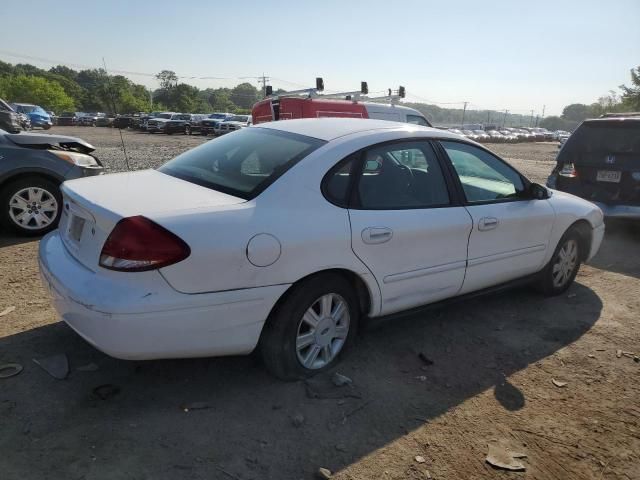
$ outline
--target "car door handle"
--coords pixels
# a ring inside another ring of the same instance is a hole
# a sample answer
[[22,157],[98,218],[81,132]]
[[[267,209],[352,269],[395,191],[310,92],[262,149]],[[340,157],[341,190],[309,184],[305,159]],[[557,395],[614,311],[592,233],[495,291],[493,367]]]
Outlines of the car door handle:
[[384,243],[388,241],[392,238],[393,232],[390,228],[384,227],[368,227],[362,231],[362,239],[364,243],[369,244],[377,244]]
[[497,218],[493,217],[484,217],[479,220],[478,227],[479,231],[486,231],[494,229],[499,225],[499,222]]

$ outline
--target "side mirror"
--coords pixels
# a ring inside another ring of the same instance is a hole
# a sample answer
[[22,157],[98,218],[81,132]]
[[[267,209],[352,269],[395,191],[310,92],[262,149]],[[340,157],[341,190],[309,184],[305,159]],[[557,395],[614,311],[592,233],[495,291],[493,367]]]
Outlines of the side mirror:
[[536,183],[531,183],[528,188],[528,197],[532,199],[538,200],[542,200],[550,198],[550,194],[546,187]]

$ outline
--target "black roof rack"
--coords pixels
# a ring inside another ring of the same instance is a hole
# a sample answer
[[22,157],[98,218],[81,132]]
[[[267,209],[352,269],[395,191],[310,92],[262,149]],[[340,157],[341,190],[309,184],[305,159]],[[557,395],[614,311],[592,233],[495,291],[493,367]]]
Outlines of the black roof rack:
[[622,112],[618,113],[606,113],[601,115],[600,118],[615,118],[636,117],[640,117],[640,112]]

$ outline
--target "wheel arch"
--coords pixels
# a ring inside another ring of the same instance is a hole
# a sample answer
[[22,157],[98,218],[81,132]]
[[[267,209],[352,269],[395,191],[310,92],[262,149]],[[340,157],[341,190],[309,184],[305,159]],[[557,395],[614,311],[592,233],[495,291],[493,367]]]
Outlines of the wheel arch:
[[591,224],[585,219],[579,219],[573,223],[567,228],[566,232],[574,231],[578,234],[579,244],[579,249],[581,256],[581,261],[585,261],[588,257],[591,249],[592,237],[592,232],[593,228]]
[[64,178],[49,170],[33,169],[20,169],[16,170],[13,170],[7,175],[0,178],[0,191],[7,185],[24,178],[32,177],[36,177],[53,182],[59,186],[64,182]]
[[289,286],[289,287],[280,297],[273,306],[265,323],[269,322],[269,319],[273,317],[273,312],[277,310],[280,305],[285,301],[293,290],[310,279],[321,275],[330,274],[336,274],[341,276],[346,279],[353,288],[358,300],[360,312],[363,316],[369,315],[374,307],[373,302],[375,298],[364,279],[358,274],[351,270],[344,268],[331,268],[314,272],[301,278]]

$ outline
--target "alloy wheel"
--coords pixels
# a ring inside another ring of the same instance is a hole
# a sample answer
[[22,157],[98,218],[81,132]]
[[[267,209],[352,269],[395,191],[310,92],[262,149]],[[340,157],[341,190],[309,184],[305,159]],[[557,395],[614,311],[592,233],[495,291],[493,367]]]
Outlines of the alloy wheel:
[[332,362],[343,348],[349,333],[350,317],[348,304],[342,296],[334,293],[328,293],[315,300],[304,314],[299,322],[296,339],[296,351],[298,360],[303,367],[312,370],[320,369]]
[[28,187],[18,191],[9,199],[9,216],[14,223],[19,227],[23,229],[32,231],[44,229],[50,225],[55,221],[58,210],[58,203],[55,197],[51,192],[39,187]]
[[558,252],[555,263],[553,264],[552,271],[553,286],[556,288],[562,288],[571,278],[578,263],[578,246],[576,240],[572,239],[568,239]]

